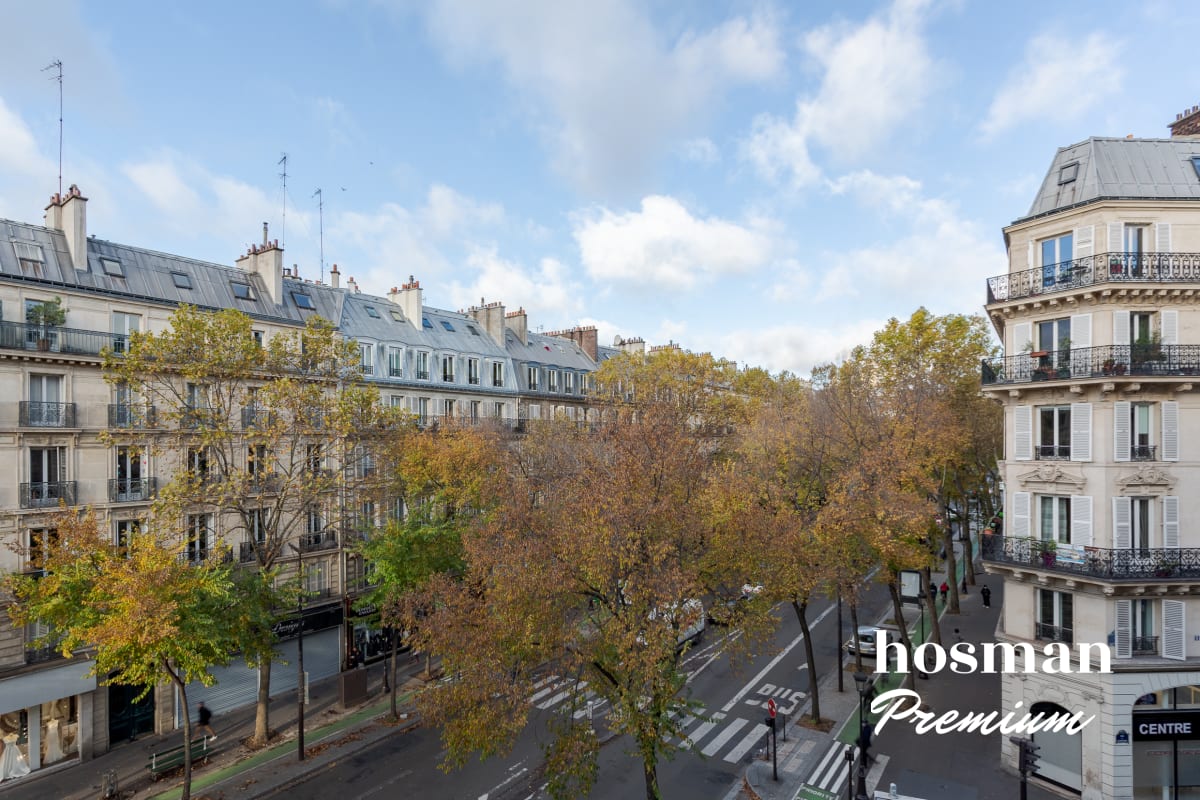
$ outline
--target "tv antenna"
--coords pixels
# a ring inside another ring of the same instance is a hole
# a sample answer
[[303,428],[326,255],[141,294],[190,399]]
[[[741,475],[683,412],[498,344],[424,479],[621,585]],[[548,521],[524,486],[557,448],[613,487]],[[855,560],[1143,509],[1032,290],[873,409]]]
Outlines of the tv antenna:
[[319,214],[320,267],[320,282],[323,282],[324,278],[323,241],[323,197],[322,188],[315,189],[314,196],[318,198]]
[[63,72],[61,60],[56,59],[42,69],[42,71],[55,70],[55,73],[50,76],[50,79],[58,81],[59,93],[59,142],[58,165],[58,193],[61,197],[62,191],[62,163],[63,141]]
[[285,151],[277,163],[282,166],[282,171],[278,174],[282,182],[283,208],[281,226],[281,244],[286,250],[286,215],[287,193],[287,164],[288,156]]

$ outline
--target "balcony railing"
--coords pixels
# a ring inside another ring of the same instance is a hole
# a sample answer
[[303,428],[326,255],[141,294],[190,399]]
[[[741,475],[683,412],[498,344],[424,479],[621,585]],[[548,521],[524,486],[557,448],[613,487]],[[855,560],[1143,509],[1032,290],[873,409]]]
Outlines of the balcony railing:
[[1039,622],[1036,625],[1035,637],[1040,640],[1047,640],[1057,642],[1061,642],[1069,644],[1073,643],[1073,629]]
[[36,482],[19,484],[19,503],[21,508],[45,508],[58,506],[61,502],[71,507],[76,504],[76,481],[60,481],[58,482]]
[[302,534],[300,538],[300,552],[312,552],[335,549],[338,547],[338,536],[336,531],[324,531],[322,532]]
[[129,404],[108,404],[108,427],[113,428],[128,428],[139,429],[156,427],[157,423],[156,407],[152,406],[141,406]]
[[1200,548],[1133,548],[1111,549],[1065,544],[1028,538],[1008,537],[994,534],[982,536],[981,555],[985,561],[1023,566],[1059,573],[1079,575],[1111,581],[1200,580]]
[[1070,445],[1039,445],[1035,450],[1035,454],[1036,460],[1070,460]]
[[266,428],[272,425],[274,421],[274,413],[267,409],[257,406],[246,406],[241,409],[241,422],[243,430],[248,430],[258,428]]
[[253,562],[259,560],[259,554],[266,546],[265,542],[243,541],[239,547],[239,563],[246,563]]
[[138,502],[150,500],[154,497],[157,486],[156,478],[151,477],[142,479],[110,479],[108,483],[108,494],[110,502]]
[[1131,636],[1132,646],[1132,654],[1135,656],[1158,655],[1159,651],[1158,644],[1159,640],[1159,636]]
[[1156,446],[1152,445],[1133,445],[1131,448],[1131,461],[1156,461]]
[[215,422],[217,409],[207,406],[186,406],[180,414],[180,426],[184,428],[197,428]]
[[1120,378],[1130,376],[1150,377],[1189,376],[1200,375],[1200,345],[1133,344],[1129,345],[1112,345],[1022,354],[981,361],[981,379],[983,385],[1005,385],[1047,381]]
[[76,427],[75,416],[75,403],[69,403],[27,401],[19,401],[19,426],[26,427],[71,428]]
[[59,327],[44,329],[41,325],[15,322],[0,322],[0,349],[30,350],[66,354],[99,356],[107,347],[121,353],[127,336],[103,332]]
[[1200,253],[1129,253],[1118,252],[1097,254],[1059,263],[987,278],[988,304],[1002,302],[1114,282],[1142,282],[1175,283],[1200,282]]
[[417,380],[429,380],[430,376],[430,372],[427,370],[421,370],[417,369],[415,375]]
[[43,663],[57,659],[64,658],[60,647],[55,644],[47,643],[40,646],[25,648],[25,664],[32,664]]

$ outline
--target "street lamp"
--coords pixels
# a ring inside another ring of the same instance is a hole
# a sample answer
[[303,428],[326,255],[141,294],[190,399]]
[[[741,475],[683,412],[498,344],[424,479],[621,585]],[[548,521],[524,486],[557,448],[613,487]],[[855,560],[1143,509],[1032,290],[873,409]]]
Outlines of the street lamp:
[[866,787],[866,769],[865,762],[867,755],[867,733],[866,702],[870,688],[867,676],[861,672],[856,672],[854,676],[859,696],[859,736],[858,740],[859,754],[857,773],[856,800],[869,800]]

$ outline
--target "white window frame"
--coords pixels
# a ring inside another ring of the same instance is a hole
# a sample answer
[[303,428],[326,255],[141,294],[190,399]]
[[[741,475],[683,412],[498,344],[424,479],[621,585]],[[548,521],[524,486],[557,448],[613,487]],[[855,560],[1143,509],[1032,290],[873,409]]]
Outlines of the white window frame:
[[[1037,537],[1040,541],[1071,544],[1071,497],[1060,495],[1037,495]],[[1048,533],[1044,528],[1046,517],[1044,507],[1047,502],[1051,503],[1054,507],[1050,516],[1051,524],[1051,529]]]

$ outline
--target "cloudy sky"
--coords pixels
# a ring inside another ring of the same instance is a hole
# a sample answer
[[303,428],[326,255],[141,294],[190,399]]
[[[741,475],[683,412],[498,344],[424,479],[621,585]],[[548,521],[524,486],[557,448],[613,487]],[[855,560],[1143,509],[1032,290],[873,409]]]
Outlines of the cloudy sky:
[[[14,3],[4,12],[9,35],[0,51],[0,217],[37,223],[58,181],[58,94],[44,66],[61,58],[65,73],[64,185],[76,182],[89,198],[89,231],[102,238],[231,265],[267,222],[306,278],[322,276],[317,188],[324,200],[324,261],[375,294],[416,275],[431,306],[460,310],[485,298],[528,309],[535,328],[598,324],[603,342],[618,334],[718,353],[751,364],[803,372],[868,338],[886,319],[925,306],[938,313],[980,311],[986,277],[1006,271],[1000,228],[1026,212],[1056,149],[1092,135],[1159,137],[1180,110],[1200,102],[1200,67],[1194,41],[1200,10],[1196,3],[940,0],[805,3],[680,0],[328,0],[324,2],[86,3]],[[279,176],[281,154],[288,154],[286,194]]]

